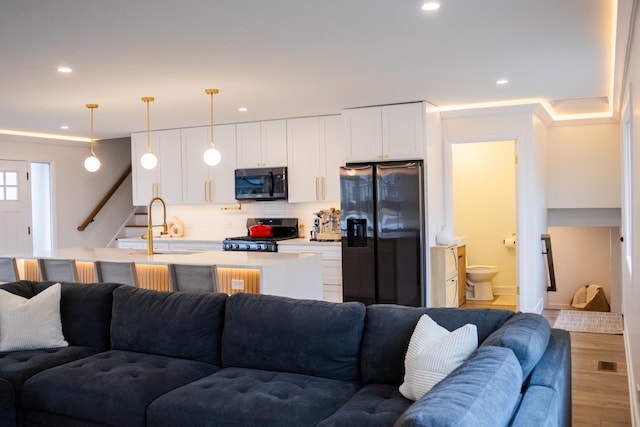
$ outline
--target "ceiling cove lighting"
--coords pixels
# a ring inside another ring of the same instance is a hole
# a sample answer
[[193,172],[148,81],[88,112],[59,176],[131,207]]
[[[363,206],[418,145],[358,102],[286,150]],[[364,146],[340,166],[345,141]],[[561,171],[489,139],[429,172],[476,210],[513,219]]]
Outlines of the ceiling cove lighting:
[[438,10],[441,6],[439,2],[435,1],[427,1],[422,4],[421,9],[421,10],[426,11],[433,11]]
[[143,168],[148,169],[152,169],[156,167],[158,160],[151,150],[150,137],[150,110],[149,103],[154,101],[156,99],[152,97],[142,97],[141,100],[146,103],[147,115],[147,152],[141,157],[140,162]]
[[219,150],[215,147],[214,140],[213,112],[213,102],[214,94],[220,93],[218,89],[206,89],[205,92],[206,94],[210,95],[210,147],[204,153],[204,160],[206,164],[210,166],[214,166],[219,164],[221,160],[221,154]]
[[95,140],[94,139],[94,110],[100,106],[97,104],[86,104],[86,106],[90,111],[91,122],[90,129],[90,149],[91,155],[85,159],[84,164],[85,169],[90,172],[96,172],[101,166],[101,162],[97,157],[94,151]]

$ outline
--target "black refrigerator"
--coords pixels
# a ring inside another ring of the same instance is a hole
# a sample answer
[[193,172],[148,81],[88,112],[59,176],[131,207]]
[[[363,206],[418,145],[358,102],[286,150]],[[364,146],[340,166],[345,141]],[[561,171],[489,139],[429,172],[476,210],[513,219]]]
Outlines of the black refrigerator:
[[425,306],[424,206],[423,161],[403,161],[405,162],[350,163],[340,168],[343,301],[359,301],[366,304],[385,303],[413,306]]

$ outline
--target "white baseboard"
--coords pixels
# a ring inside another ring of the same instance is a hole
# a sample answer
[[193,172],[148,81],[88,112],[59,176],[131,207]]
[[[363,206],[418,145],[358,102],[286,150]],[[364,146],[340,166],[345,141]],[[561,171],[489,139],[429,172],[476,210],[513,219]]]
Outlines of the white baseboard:
[[495,295],[517,295],[517,287],[515,286],[498,286],[492,285],[492,290]]
[[[629,392],[630,400],[629,398],[632,420],[632,427],[640,427],[640,411],[639,400],[636,396],[640,393],[640,389],[636,389],[640,383],[640,379],[636,379],[634,373],[634,362],[630,357],[629,352],[625,350],[626,357]],[[623,335],[625,343],[625,348],[628,349],[631,347],[629,340],[629,334],[625,333]],[[624,330],[627,331],[627,318],[623,316]]]

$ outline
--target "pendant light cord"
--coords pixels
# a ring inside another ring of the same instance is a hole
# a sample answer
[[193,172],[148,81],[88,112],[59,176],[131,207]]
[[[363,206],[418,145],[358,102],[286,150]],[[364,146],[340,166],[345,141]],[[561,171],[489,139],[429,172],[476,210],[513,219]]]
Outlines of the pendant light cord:
[[210,95],[210,144],[212,148],[215,148],[214,139],[214,123],[213,119],[214,115],[214,104],[213,97],[214,99],[214,94],[216,94],[220,91],[217,89],[206,89],[205,92],[206,93]]
[[154,99],[153,97],[144,97],[140,98],[146,103],[147,107],[147,149],[149,153],[152,153],[150,141],[150,102],[155,100]]
[[94,136],[94,108],[98,108],[98,104],[86,104],[86,106],[90,111],[90,150],[91,154],[93,157],[97,157],[94,151],[94,143],[95,145]]

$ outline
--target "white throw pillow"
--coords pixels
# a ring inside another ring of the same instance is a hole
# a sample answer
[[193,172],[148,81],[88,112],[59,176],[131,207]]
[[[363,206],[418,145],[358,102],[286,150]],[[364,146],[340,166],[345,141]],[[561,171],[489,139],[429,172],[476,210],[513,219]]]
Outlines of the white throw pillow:
[[28,299],[0,289],[0,351],[11,351],[64,347],[69,345],[63,336],[60,312],[60,305],[61,287],[60,283],[56,283],[38,294]]
[[412,335],[405,358],[405,372],[404,383],[400,386],[399,390],[404,397],[414,401],[419,399],[469,357],[478,347],[477,327],[472,324],[467,324],[451,332],[439,325],[426,314],[421,316]]

